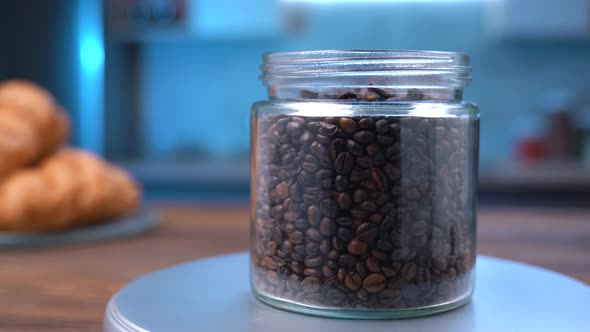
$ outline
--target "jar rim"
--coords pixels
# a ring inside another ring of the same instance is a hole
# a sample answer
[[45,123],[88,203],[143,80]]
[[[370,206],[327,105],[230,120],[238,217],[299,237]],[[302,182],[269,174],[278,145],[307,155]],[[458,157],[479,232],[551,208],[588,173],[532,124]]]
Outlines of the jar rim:
[[469,64],[469,56],[463,53],[436,51],[390,50],[335,50],[319,50],[297,51],[275,52],[265,53],[263,57],[264,62],[261,68],[263,72],[262,80],[266,80],[281,76],[307,76],[311,73],[315,76],[324,74],[337,73],[341,76],[345,76],[349,73],[363,73],[372,72],[384,75],[398,73],[402,71],[451,71],[460,76],[469,74],[471,68]]
[[261,80],[269,89],[270,97],[291,98],[295,95],[309,92],[326,96],[327,91],[352,89],[375,88],[387,90],[392,94],[413,94],[414,90],[431,91],[425,96],[437,96],[433,99],[460,99],[463,90],[471,80],[470,73],[469,56],[463,53],[439,51],[397,50],[380,50],[356,49],[348,50],[322,50],[274,52],[264,54],[263,59]]
[[404,58],[427,59],[438,59],[442,61],[452,61],[460,66],[469,66],[469,55],[461,52],[420,50],[375,49],[326,49],[324,50],[308,50],[290,51],[268,52],[263,55],[265,63],[291,62],[296,61],[315,61],[323,59],[336,59],[340,58],[347,59],[400,59]]

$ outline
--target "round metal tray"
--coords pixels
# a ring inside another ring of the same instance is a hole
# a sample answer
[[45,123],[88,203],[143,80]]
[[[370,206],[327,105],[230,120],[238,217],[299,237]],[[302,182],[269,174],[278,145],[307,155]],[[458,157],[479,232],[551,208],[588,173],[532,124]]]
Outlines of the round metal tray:
[[494,332],[503,331],[535,332],[552,331],[587,332],[590,325],[589,305],[590,287],[566,276],[547,270],[522,263],[484,256],[479,256],[476,266],[476,283],[475,292],[471,302],[460,308],[443,314],[411,319],[370,321],[322,318],[297,314],[276,309],[259,302],[251,296],[249,280],[249,256],[243,253],[197,261],[165,269],[140,278],[119,291],[111,300],[107,309],[104,324],[104,332],[164,331],[168,332],[185,331],[217,332],[222,331],[290,332],[313,331],[329,332],[380,331]]

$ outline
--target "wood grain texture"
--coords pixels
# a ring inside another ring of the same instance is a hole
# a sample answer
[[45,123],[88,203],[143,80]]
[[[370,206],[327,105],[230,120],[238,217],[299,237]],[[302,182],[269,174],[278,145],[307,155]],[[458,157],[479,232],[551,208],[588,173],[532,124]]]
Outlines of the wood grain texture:
[[[101,331],[103,313],[108,300],[117,290],[132,280],[146,273],[175,264],[204,257],[247,250],[249,239],[248,206],[183,206],[163,203],[160,208],[164,220],[160,227],[148,233],[136,237],[86,245],[78,245],[7,251],[0,252],[0,331]],[[479,253],[518,260],[556,270],[590,284],[590,210],[578,210],[481,208],[479,215]]]

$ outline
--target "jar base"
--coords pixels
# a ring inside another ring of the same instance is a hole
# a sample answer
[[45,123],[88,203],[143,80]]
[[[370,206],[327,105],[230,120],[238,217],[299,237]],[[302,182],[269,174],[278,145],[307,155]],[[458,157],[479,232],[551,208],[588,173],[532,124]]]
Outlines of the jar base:
[[453,310],[463,306],[471,301],[472,291],[463,296],[451,301],[433,305],[407,309],[376,310],[354,309],[355,310],[346,309],[324,308],[303,304],[293,302],[262,293],[256,289],[253,289],[253,293],[256,298],[263,303],[275,308],[296,313],[329,318],[369,320],[392,319],[400,319],[420,317],[441,313]]

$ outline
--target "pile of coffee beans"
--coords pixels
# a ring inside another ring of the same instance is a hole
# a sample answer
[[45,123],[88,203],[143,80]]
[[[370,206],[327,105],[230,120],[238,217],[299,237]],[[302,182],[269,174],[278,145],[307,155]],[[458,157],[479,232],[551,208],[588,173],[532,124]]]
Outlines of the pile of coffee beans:
[[477,163],[476,120],[457,117],[435,118],[396,116],[308,117],[284,115],[268,115],[260,118],[255,126],[254,203],[252,255],[252,275],[254,286],[263,295],[321,308],[374,309],[395,309],[416,308],[448,302],[469,294],[472,286],[472,271],[475,261],[475,218],[473,194]]

